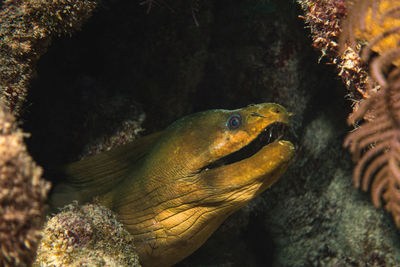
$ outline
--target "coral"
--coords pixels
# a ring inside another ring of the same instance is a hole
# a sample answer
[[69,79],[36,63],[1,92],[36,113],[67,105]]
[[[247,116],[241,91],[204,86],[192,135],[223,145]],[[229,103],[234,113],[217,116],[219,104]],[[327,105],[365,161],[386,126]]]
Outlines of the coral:
[[0,85],[1,98],[6,100],[7,107],[16,114],[20,111],[21,107],[25,100],[29,83],[35,73],[34,68],[38,59],[46,50],[51,41],[52,37],[56,35],[70,34],[81,26],[84,21],[88,18],[96,6],[95,2],[88,1],[60,0],[53,1],[35,0],[28,1],[14,0],[2,1],[0,12]]
[[138,258],[133,243],[133,239],[126,230],[124,230],[111,211],[97,204],[88,204],[80,207],[75,203],[65,207],[61,212],[48,221],[43,232],[43,237],[39,246],[36,260],[33,266],[139,266]]
[[[400,228],[400,118],[400,68],[396,66],[400,58],[400,48],[398,44],[400,29],[400,21],[399,17],[400,7],[400,1],[358,1],[351,7],[355,14],[349,17],[346,33],[350,42],[365,37],[368,43],[362,52],[362,58],[364,62],[369,63],[370,74],[378,86],[369,86],[369,97],[362,101],[359,106],[349,117],[348,122],[354,125],[360,120],[362,124],[347,136],[344,145],[348,147],[353,154],[353,158],[357,163],[354,173],[354,182],[356,187],[361,187],[364,191],[371,190],[373,204],[377,207],[381,207],[381,198],[386,202],[385,209],[391,213],[398,228]],[[372,51],[378,52],[378,56],[372,57]]]
[[309,26],[311,31],[313,42],[313,47],[322,51],[322,56],[328,55],[335,58],[338,45],[337,42],[337,38],[341,32],[340,25],[340,20],[346,16],[346,9],[344,5],[344,1],[329,1],[321,0],[319,1],[303,0],[298,1],[305,13],[305,15],[301,16]]
[[[398,90],[400,86],[400,70],[396,67],[400,62],[400,49],[398,45],[400,26],[400,2],[394,0],[334,1],[330,4],[324,1],[299,1],[306,12],[305,20],[310,24],[315,46],[331,57],[340,69],[339,75],[343,78],[350,91],[350,98],[354,101],[353,112],[348,119],[348,124],[358,126],[355,130],[348,134],[344,142],[344,146],[349,148],[357,164],[354,170],[354,185],[362,188],[365,192],[371,189],[372,201],[376,207],[381,207],[381,197],[386,203],[385,209],[392,213],[396,225],[400,229],[400,117],[399,105],[400,97]],[[329,4],[336,7],[329,9]],[[343,14],[347,13],[347,19]],[[340,40],[336,39],[340,34]]]
[[95,2],[64,0],[52,1],[34,0],[30,1],[12,0],[1,1],[0,10],[0,130],[0,244],[0,266],[27,266],[31,265],[40,235],[40,229],[43,222],[43,207],[50,185],[41,178],[42,169],[35,164],[27,152],[23,140],[27,135],[17,128],[17,124],[11,112],[18,116],[25,99],[28,86],[35,72],[34,68],[38,59],[46,50],[51,41],[52,37],[56,35],[69,34],[80,26],[89,16],[96,6]]
[[[398,17],[399,10],[398,1],[394,0],[376,1],[378,0],[369,0],[365,1],[357,1],[354,3],[350,2],[350,9],[355,11],[351,13],[345,25],[342,39],[350,41],[353,46],[356,42],[367,42],[368,46],[367,50],[370,49],[380,54],[397,47],[398,45],[400,21]],[[394,65],[399,65],[400,61],[393,61]]]
[[330,64],[335,64],[338,69],[338,74],[342,79],[349,91],[350,98],[354,100],[359,100],[366,94],[365,89],[369,79],[367,72],[363,67],[359,56],[360,46],[346,47],[345,51],[339,51],[339,45],[343,21],[347,15],[347,9],[345,4],[346,0],[337,0],[333,1],[325,0],[297,0],[304,12],[304,16],[301,16],[309,26],[313,43],[313,47],[323,52],[319,60],[320,61],[326,56]]
[[27,266],[31,265],[36,247],[40,237],[40,231],[44,217],[43,214],[43,207],[50,184],[41,178],[42,169],[35,164],[27,152],[23,140],[26,135],[22,131],[18,129],[14,117],[6,109],[0,100],[0,266]]

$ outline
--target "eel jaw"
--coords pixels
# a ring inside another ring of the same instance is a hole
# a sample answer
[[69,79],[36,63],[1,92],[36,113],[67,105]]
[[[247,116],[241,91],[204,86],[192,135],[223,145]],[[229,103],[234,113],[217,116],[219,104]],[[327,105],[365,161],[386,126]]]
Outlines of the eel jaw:
[[274,142],[287,138],[287,134],[289,131],[289,124],[282,122],[274,122],[266,127],[259,133],[257,137],[253,139],[250,143],[238,150],[219,159],[214,161],[203,167],[199,171],[199,173],[235,163],[240,161],[251,157],[260,151],[264,147],[269,145]]

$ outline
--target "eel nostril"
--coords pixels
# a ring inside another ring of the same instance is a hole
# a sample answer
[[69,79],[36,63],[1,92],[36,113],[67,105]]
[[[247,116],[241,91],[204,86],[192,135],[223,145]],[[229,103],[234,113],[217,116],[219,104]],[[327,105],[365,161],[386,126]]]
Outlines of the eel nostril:
[[276,107],[272,109],[271,108],[271,112],[276,113],[278,114],[282,112],[282,110],[280,108]]

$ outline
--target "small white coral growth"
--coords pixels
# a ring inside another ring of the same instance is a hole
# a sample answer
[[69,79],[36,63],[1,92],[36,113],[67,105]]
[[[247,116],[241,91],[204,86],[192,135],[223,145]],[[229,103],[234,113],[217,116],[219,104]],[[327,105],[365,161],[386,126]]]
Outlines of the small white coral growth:
[[140,266],[133,242],[133,239],[117,220],[114,214],[106,208],[97,204],[89,204],[82,206],[75,204],[71,204],[64,208],[63,211],[52,218],[48,221],[43,232],[43,236],[37,253],[37,257],[34,266]]

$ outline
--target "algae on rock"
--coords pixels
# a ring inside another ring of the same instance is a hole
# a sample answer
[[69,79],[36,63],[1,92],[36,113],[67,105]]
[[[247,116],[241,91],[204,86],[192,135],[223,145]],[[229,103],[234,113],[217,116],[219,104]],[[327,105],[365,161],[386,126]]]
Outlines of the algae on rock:
[[133,239],[117,220],[114,214],[109,210],[104,207],[97,204],[88,204],[83,206],[79,206],[75,203],[65,207],[64,210],[52,218],[48,221],[43,232],[43,236],[37,254],[37,258],[33,266],[140,266],[133,242]]
[[44,218],[43,213],[43,207],[46,199],[50,184],[41,178],[42,168],[36,165],[27,152],[23,139],[27,135],[17,128],[17,124],[13,115],[7,111],[1,100],[0,103],[0,266],[30,266],[33,260],[36,247],[39,240],[42,223]]
[[9,109],[15,113],[19,112],[25,100],[29,84],[35,73],[35,65],[40,56],[45,53],[48,46],[51,42],[52,36],[71,34],[74,30],[79,29],[83,22],[90,16],[97,4],[92,1],[82,1],[66,0],[52,1],[32,0],[28,1],[8,0],[3,2],[0,10],[0,96],[5,102]]

